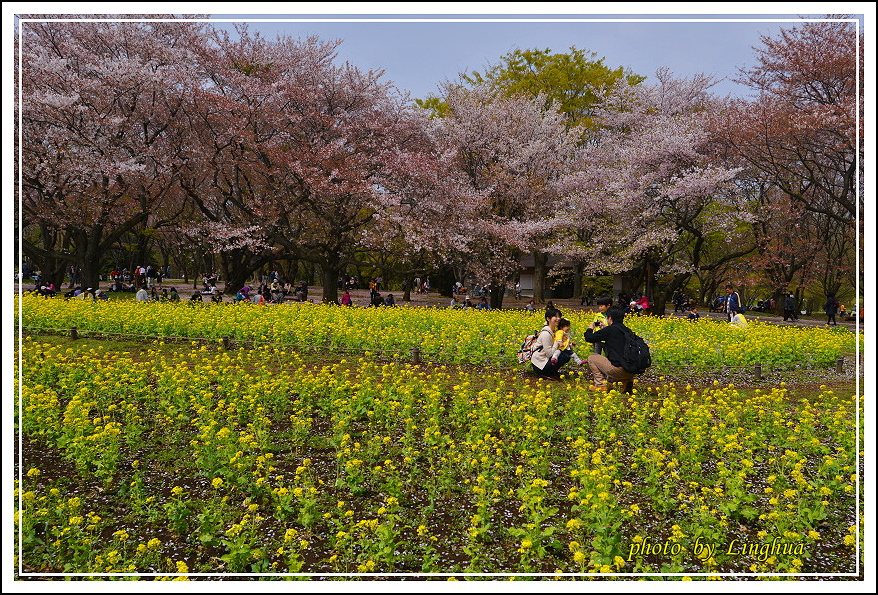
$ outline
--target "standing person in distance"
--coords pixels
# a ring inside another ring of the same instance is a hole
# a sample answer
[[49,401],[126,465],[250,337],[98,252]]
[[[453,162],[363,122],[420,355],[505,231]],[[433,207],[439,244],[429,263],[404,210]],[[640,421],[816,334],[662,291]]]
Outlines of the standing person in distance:
[[736,312],[741,311],[741,300],[739,295],[734,289],[732,285],[728,284],[726,287],[727,295],[724,309],[727,315],[727,321],[731,322],[732,318]]
[[784,321],[786,321],[790,318],[798,322],[798,316],[796,312],[796,301],[794,295],[790,291],[784,299]]
[[839,304],[838,300],[835,298],[834,294],[830,294],[824,307],[828,319],[827,321],[827,325],[837,325],[836,319],[836,315],[838,310]]

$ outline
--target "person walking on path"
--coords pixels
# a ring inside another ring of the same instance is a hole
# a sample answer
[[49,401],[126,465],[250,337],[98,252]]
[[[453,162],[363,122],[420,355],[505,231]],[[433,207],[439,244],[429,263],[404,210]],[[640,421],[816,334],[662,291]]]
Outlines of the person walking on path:
[[785,323],[789,317],[795,321],[799,320],[798,316],[796,312],[796,301],[794,296],[791,292],[787,294],[784,300],[784,317],[783,319]]
[[839,304],[838,300],[835,298],[834,294],[830,294],[824,307],[828,319],[827,321],[827,325],[831,324],[837,326],[836,315],[838,310]]

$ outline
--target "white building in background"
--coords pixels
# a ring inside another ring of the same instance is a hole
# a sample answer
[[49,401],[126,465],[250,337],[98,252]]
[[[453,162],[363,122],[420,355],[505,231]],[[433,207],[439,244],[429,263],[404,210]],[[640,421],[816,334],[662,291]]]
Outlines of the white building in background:
[[[521,292],[523,297],[533,298],[535,270],[533,254],[523,256],[520,262],[523,268],[520,274]],[[544,298],[549,299],[556,298],[563,299],[580,296],[572,296],[572,281],[562,284],[559,288],[554,290],[547,286],[552,283],[549,277],[544,293]],[[616,273],[613,277],[613,298],[617,299],[621,292],[631,295],[632,290],[630,280],[626,275]],[[560,261],[561,257],[549,255],[546,267],[547,271]]]

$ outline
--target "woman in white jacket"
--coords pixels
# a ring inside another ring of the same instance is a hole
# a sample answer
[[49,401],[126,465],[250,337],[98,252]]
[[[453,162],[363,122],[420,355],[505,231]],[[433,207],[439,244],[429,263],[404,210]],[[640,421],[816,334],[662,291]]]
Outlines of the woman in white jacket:
[[555,365],[550,361],[554,348],[554,336],[561,314],[556,308],[548,307],[545,313],[546,325],[540,331],[538,337],[539,347],[532,354],[531,361],[534,371],[538,376],[546,378],[557,379],[559,369],[570,360],[570,354],[562,351]]

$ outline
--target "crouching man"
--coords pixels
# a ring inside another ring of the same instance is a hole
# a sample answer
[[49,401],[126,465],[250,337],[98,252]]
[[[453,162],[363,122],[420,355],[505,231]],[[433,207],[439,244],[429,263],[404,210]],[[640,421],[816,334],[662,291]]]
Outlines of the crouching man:
[[624,392],[630,392],[634,375],[624,369],[622,359],[629,330],[623,323],[625,315],[619,307],[612,307],[606,311],[607,323],[605,327],[599,329],[594,321],[586,330],[584,336],[584,340],[591,343],[602,343],[606,356],[595,353],[589,355],[587,363],[594,380],[594,389],[604,391],[608,390],[607,382],[625,382]]

